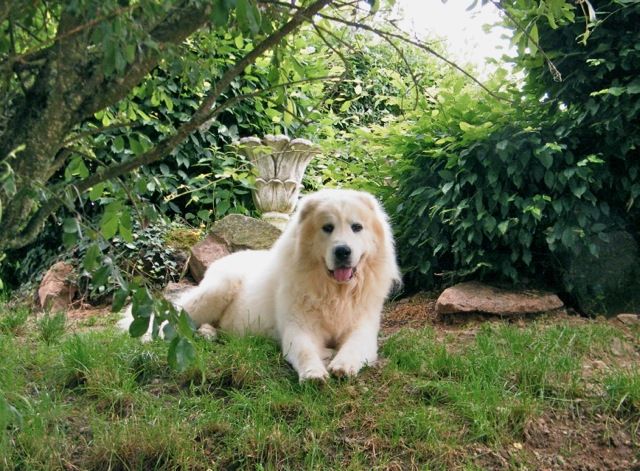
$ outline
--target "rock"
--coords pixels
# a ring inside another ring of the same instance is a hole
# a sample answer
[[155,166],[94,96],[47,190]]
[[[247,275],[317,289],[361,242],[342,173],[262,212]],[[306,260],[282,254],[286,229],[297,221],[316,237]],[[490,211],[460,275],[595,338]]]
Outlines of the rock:
[[74,271],[74,267],[66,262],[56,262],[45,274],[38,290],[38,296],[40,305],[44,310],[57,311],[66,310],[72,302],[77,290],[77,286],[69,280]]
[[163,294],[166,299],[170,301],[174,301],[184,292],[195,286],[194,284],[185,280],[182,280],[178,282],[171,282],[163,289]]
[[500,315],[535,313],[553,310],[563,307],[563,302],[554,294],[542,291],[526,290],[506,290],[493,287],[477,282],[465,282],[453,286],[443,291],[436,303],[436,311],[440,314],[464,313],[479,312]]
[[189,260],[189,272],[196,282],[201,281],[208,266],[215,261],[230,253],[229,249],[226,243],[222,240],[213,235],[209,234],[206,238],[194,245],[191,249],[191,256]]
[[189,269],[192,276],[197,282],[201,281],[208,266],[216,260],[233,252],[250,249],[257,250],[269,249],[282,233],[279,229],[265,221],[237,214],[231,214],[214,223],[208,236],[191,248],[191,256],[189,262]]
[[566,255],[560,258],[563,274],[562,280],[565,290],[573,296],[579,308],[584,312],[593,316],[600,314],[610,316],[623,312],[640,312],[640,254],[637,243],[630,233],[623,231],[614,231],[605,234],[606,242],[602,237],[594,236],[587,242],[597,247],[598,257],[594,256],[586,250],[577,255]]
[[214,223],[210,233],[228,246],[231,252],[249,249],[261,250],[270,248],[279,237],[281,233],[281,230],[270,224],[262,220],[257,219],[237,214],[231,214]]
[[610,349],[611,347],[611,352],[616,356],[622,356],[624,352],[623,351],[623,347],[622,343],[619,338],[613,338],[611,344]]
[[640,316],[637,314],[627,313],[623,313],[616,316],[618,320],[624,324],[629,325],[639,324],[640,322]]

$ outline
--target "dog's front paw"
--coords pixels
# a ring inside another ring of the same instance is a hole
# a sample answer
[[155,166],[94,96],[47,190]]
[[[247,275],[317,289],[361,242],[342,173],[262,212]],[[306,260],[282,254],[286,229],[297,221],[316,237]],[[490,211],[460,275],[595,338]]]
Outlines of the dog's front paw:
[[329,376],[328,371],[322,366],[318,366],[314,367],[310,367],[299,373],[299,379],[300,383],[307,382],[321,383],[325,383]]
[[203,324],[198,328],[197,333],[205,339],[211,341],[215,340],[217,337],[217,330],[212,325],[208,324]]
[[328,366],[329,371],[336,377],[355,376],[359,371],[363,365],[361,361],[343,357],[337,356]]

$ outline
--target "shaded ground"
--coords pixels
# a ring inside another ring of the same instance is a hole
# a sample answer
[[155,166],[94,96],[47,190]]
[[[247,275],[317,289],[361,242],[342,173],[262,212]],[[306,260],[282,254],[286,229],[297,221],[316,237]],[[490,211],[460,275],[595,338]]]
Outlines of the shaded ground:
[[[465,451],[481,469],[513,469],[515,456],[527,455],[526,461],[539,470],[640,470],[640,420],[630,424],[629,419],[622,419],[584,409],[578,399],[569,410],[547,411],[526,423],[523,432],[524,440],[498,450],[487,446],[473,445]],[[615,318],[607,319],[603,317],[593,320],[578,315],[572,311],[562,310],[538,316],[518,316],[506,319],[479,314],[442,317],[437,314],[435,307],[437,296],[432,293],[419,293],[411,297],[403,299],[388,306],[382,323],[382,339],[386,338],[403,328],[419,329],[428,325],[436,329],[438,338],[449,337],[460,348],[474,339],[483,324],[508,322],[524,327],[535,319],[537,323],[552,325],[561,322],[576,326],[596,323],[613,326],[621,335],[613,338],[607,354],[594,358],[587,357],[583,363],[583,374],[586,379],[593,378],[595,383],[585,385],[595,394],[603,394],[597,378],[611,370],[621,368],[640,369],[640,329],[625,325]]]

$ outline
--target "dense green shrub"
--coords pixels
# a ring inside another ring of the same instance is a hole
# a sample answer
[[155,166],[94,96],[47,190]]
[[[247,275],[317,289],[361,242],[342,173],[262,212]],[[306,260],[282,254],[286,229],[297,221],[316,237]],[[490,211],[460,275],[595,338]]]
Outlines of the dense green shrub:
[[[560,128],[544,127],[540,123],[551,118],[549,110],[523,109],[493,102],[478,102],[475,93],[458,90],[444,96],[446,112],[436,112],[417,121],[410,141],[401,140],[396,144],[403,152],[405,161],[396,166],[399,184],[392,198],[401,263],[408,273],[407,282],[433,282],[433,273],[465,276],[472,273],[516,280],[522,275],[539,273],[549,261],[546,255],[557,249],[574,249],[587,231],[604,229],[604,224],[597,225],[602,211],[607,212],[606,203],[599,203],[591,191],[599,184],[595,177],[602,161],[595,156],[579,157],[569,150],[573,141]],[[532,126],[532,118],[537,115],[537,127]]]
[[514,281],[554,281],[556,256],[569,256],[583,250],[597,251],[592,236],[607,238],[606,229],[623,227],[637,232],[638,220],[634,202],[640,191],[637,156],[639,97],[638,75],[640,33],[636,30],[640,7],[632,5],[622,10],[613,2],[616,12],[593,29],[586,46],[576,42],[575,37],[584,30],[584,23],[555,31],[540,29],[544,48],[564,74],[564,83],[554,83],[541,60],[524,59],[523,63],[531,71],[523,91],[511,91],[512,103],[501,103],[456,84],[440,96],[441,109],[417,119],[407,133],[395,137],[390,144],[402,157],[395,169],[398,186],[389,198],[393,204],[401,263],[406,271],[408,284],[427,286],[435,281],[434,273],[462,277],[470,274]]
[[523,56],[519,63],[529,72],[524,93],[551,106],[567,109],[571,115],[571,120],[565,123],[567,135],[571,135],[575,143],[571,150],[581,156],[595,155],[603,161],[598,173],[599,187],[592,189],[597,199],[610,204],[613,219],[611,223],[630,231],[637,236],[640,222],[640,208],[636,202],[640,194],[640,150],[640,30],[636,27],[640,21],[640,3],[627,0],[611,0],[597,4],[599,19],[586,30],[581,20],[565,28],[553,29],[543,23],[540,26],[540,44],[550,56],[563,77],[561,82],[555,80],[539,57]]

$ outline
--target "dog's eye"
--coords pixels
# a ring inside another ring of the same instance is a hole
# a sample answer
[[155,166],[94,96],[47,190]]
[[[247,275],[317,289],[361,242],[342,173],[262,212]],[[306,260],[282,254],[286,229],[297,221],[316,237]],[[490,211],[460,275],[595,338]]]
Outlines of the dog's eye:
[[326,225],[322,226],[322,230],[326,233],[332,233],[334,229],[334,225],[332,224],[324,224]]
[[351,225],[352,231],[358,233],[356,232],[360,232],[363,228],[363,226],[359,223],[355,223]]

